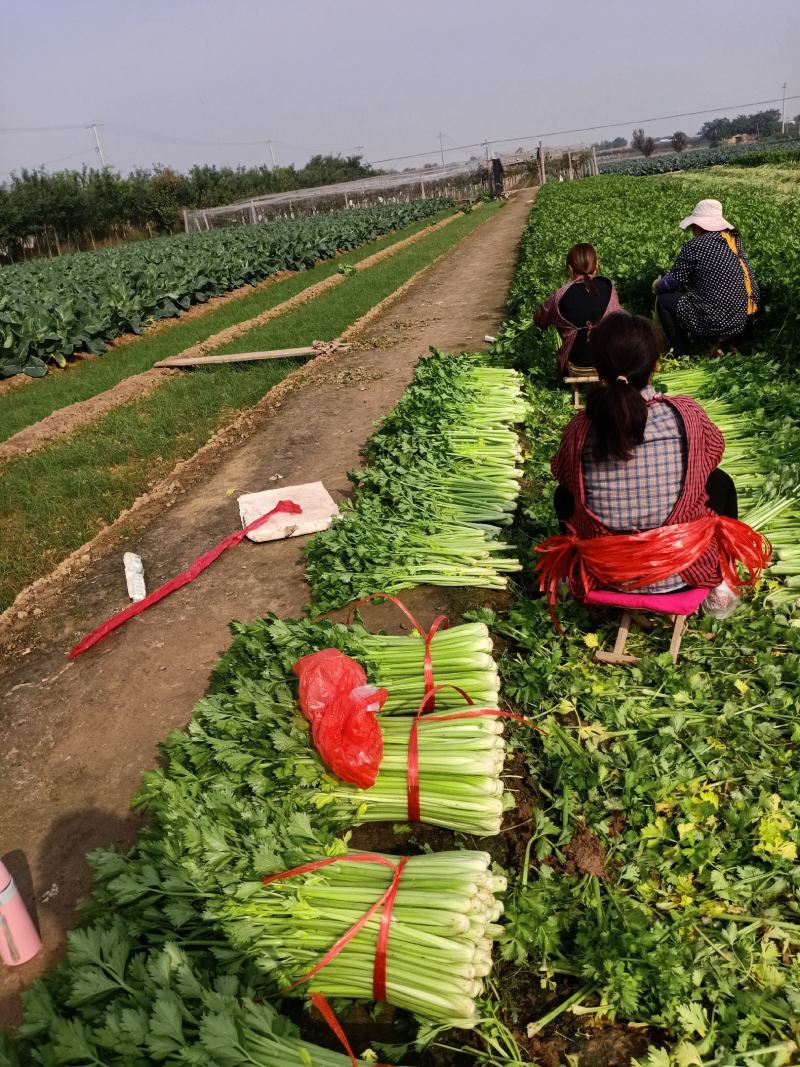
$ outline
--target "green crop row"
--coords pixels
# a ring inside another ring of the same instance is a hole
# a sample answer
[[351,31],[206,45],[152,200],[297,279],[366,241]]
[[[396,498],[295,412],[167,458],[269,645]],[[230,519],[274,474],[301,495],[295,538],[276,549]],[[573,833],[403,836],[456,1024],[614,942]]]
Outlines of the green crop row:
[[601,173],[634,176],[645,176],[677,171],[692,171],[723,164],[727,165],[756,166],[766,163],[795,161],[800,159],[800,147],[796,141],[784,141],[767,144],[752,144],[718,147],[683,153],[669,153],[640,158],[620,160],[601,164]]
[[601,174],[613,174],[639,177],[679,171],[694,171],[720,165],[732,165],[744,167],[753,167],[769,163],[794,162],[800,159],[800,144],[795,140],[762,144],[750,144],[716,147],[681,153],[668,153],[639,158],[610,161],[600,165]]
[[77,351],[103,352],[109,340],[126,332],[141,333],[145,326],[160,319],[177,316],[193,304],[261,280],[282,271],[307,269],[315,263],[443,210],[450,201],[432,199],[212,231],[204,234],[161,238],[105,250],[21,263],[0,269],[0,378],[23,372],[35,378],[45,375],[49,360],[63,366],[66,357]]

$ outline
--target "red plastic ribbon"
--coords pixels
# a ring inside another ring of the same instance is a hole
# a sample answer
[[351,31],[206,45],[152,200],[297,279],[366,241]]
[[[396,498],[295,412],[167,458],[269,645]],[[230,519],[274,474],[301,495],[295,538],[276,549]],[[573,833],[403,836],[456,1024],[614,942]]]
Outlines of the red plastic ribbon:
[[[379,592],[363,598],[353,604],[348,615],[348,624],[352,622],[353,615],[360,606],[370,601],[381,599],[386,599],[395,605],[410,621],[415,629],[420,633],[425,643],[423,668],[424,672],[424,690],[426,695],[435,689],[431,645],[434,637],[439,629],[445,629],[449,627],[449,622],[446,616],[442,615],[437,616],[428,631],[423,628],[410,611],[397,597],[383,592]],[[435,706],[432,702],[431,709]]]
[[[677,575],[702,557],[716,537],[720,569],[723,579],[732,589],[753,586],[771,560],[772,548],[768,539],[741,521],[723,516],[710,515],[687,523],[669,525],[638,533],[606,535],[582,540],[573,533],[561,534],[547,539],[534,548],[541,555],[534,569],[539,573],[539,589],[546,594],[549,609],[554,620],[553,609],[557,602],[559,581],[569,580],[571,586],[578,582],[588,589],[594,582],[602,588],[616,588],[629,591]],[[741,563],[748,574],[745,578],[740,577],[736,563]]]
[[312,993],[310,999],[312,1003],[320,1013],[327,1024],[341,1043],[348,1055],[351,1061],[352,1067],[358,1067],[358,1062],[343,1030],[336,1016],[327,1000],[322,994]]
[[420,724],[432,721],[441,722],[486,717],[506,718],[526,725],[547,736],[547,731],[522,716],[496,709],[478,709],[435,715],[422,715],[426,707],[433,700],[435,693],[444,688],[451,688],[457,691],[469,705],[474,707],[474,703],[469,694],[459,687],[448,683],[442,683],[425,694],[414,719],[409,736],[407,767],[407,808],[409,821],[416,822],[420,821],[419,757],[418,728]]
[[385,857],[369,853],[356,853],[350,855],[334,857],[313,861],[277,874],[265,877],[262,882],[266,885],[274,881],[286,879],[315,871],[338,862],[369,862],[389,867],[394,873],[391,883],[381,896],[366,911],[303,976],[282,992],[288,992],[306,983],[336,957],[380,909],[384,908],[378,934],[373,971],[373,998],[377,1001],[386,1001],[386,973],[388,945],[392,912],[399,887],[400,878],[409,858],[401,856],[396,864]]
[[287,513],[298,514],[302,512],[300,505],[288,500],[281,500],[271,511],[253,521],[241,530],[231,535],[194,561],[189,568],[157,589],[142,600],[131,605],[105,622],[78,642],[69,652],[69,658],[74,659],[99,642],[131,618],[136,616],[175,591],[191,582],[229,548],[239,544],[248,533],[264,524],[276,513]]

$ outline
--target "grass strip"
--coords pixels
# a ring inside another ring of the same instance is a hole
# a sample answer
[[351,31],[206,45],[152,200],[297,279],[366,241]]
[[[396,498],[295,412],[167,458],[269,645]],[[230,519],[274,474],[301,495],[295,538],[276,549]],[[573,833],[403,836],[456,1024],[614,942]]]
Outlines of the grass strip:
[[226,328],[248,319],[298,294],[339,271],[340,266],[352,265],[415,234],[447,216],[451,212],[442,212],[364,245],[333,260],[320,261],[311,269],[298,272],[200,315],[176,322],[166,329],[151,333],[97,358],[80,362],[65,371],[51,370],[47,377],[20,390],[13,390],[0,397],[0,442],[61,408],[97,395],[133,375],[149,369],[159,360],[178,355],[187,348]]
[[[0,611],[5,609],[21,589],[50,570],[93,536],[177,463],[193,454],[213,433],[243,409],[253,405],[300,364],[294,360],[202,368],[171,379],[153,393],[119,408],[69,437],[9,464],[0,477],[0,525],[4,532],[0,553]],[[235,348],[290,347],[310,336],[325,340],[335,337],[438,256],[497,213],[498,205],[489,205],[481,211],[466,215],[371,269],[348,277],[344,284],[237,340]]]

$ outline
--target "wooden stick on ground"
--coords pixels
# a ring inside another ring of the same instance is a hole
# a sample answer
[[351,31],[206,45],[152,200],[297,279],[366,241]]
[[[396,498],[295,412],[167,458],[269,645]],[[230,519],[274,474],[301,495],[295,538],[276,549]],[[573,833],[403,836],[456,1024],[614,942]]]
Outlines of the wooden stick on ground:
[[177,356],[160,361],[153,366],[160,368],[181,368],[242,362],[250,362],[277,359],[303,358],[309,356],[314,356],[333,351],[345,351],[349,349],[350,345],[343,345],[337,342],[315,342],[312,346],[256,352],[186,357]]

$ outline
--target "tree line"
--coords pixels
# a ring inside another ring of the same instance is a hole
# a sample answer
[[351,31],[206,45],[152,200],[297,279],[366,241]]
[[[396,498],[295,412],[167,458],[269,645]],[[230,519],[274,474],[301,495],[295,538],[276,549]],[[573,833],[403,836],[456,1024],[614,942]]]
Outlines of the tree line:
[[358,156],[314,155],[304,167],[239,167],[195,166],[186,174],[162,166],[136,170],[125,177],[109,168],[59,171],[51,174],[41,170],[22,170],[0,187],[0,260],[10,261],[93,248],[103,244],[149,235],[174,233],[183,228],[182,209],[213,207],[261,195],[357,179],[378,173]]
[[[733,119],[727,118],[717,118],[704,123],[694,140],[701,142],[707,142],[714,148],[723,141],[738,135],[747,135],[758,138],[777,137],[782,133],[781,113],[777,108],[748,114],[742,114]],[[630,143],[631,147],[646,157],[651,155],[655,150],[657,142],[642,129],[638,128],[633,131]],[[679,130],[673,133],[670,139],[672,151],[683,152],[693,139],[686,132]],[[596,147],[601,149],[627,148],[629,141],[622,136],[614,139],[596,142]],[[786,131],[790,136],[797,136],[800,131],[800,114],[788,123]]]

